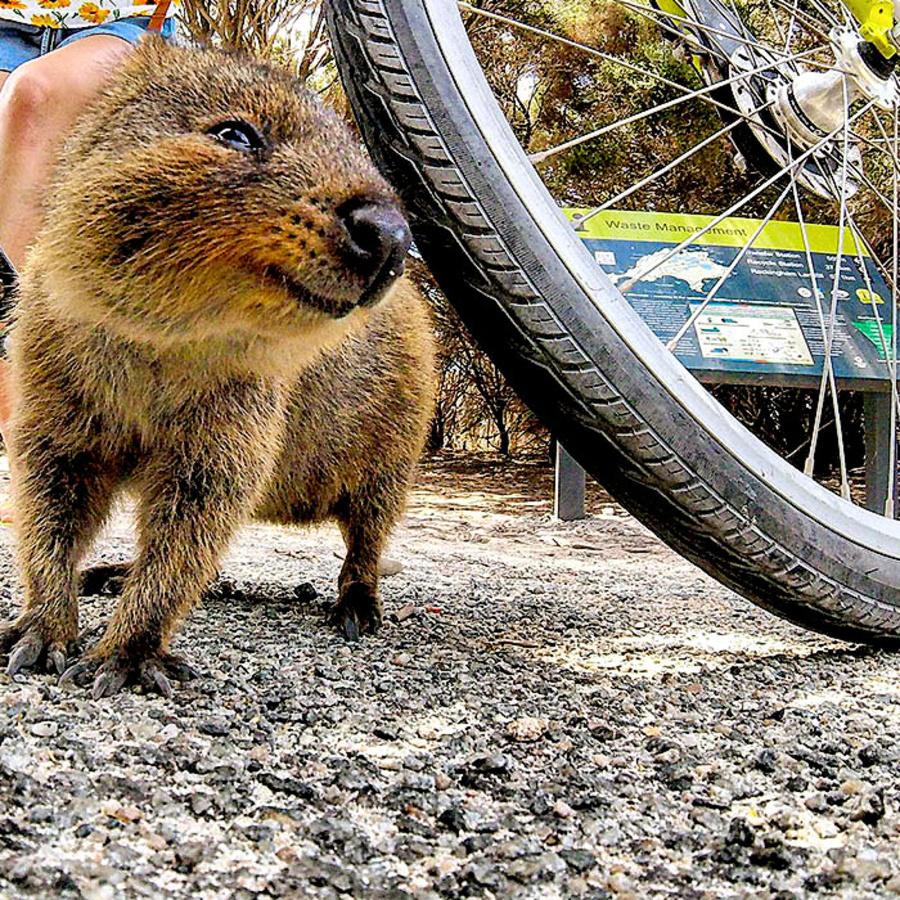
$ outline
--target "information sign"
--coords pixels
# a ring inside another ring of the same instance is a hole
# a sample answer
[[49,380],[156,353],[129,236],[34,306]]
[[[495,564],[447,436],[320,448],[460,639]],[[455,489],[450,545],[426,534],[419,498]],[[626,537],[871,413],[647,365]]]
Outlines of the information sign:
[[[837,226],[806,225],[806,239],[798,222],[769,222],[729,273],[729,268],[760,226],[758,219],[732,218],[723,220],[674,256],[670,252],[683,240],[713,220],[708,216],[608,210],[582,221],[588,210],[566,209],[577,231],[599,265],[624,290],[626,298],[662,341],[668,343],[695,313],[696,317],[677,345],[676,356],[700,377],[710,381],[815,385],[821,377],[839,243]],[[854,381],[853,388],[887,389],[892,338],[889,290],[867,251],[858,249],[849,230],[845,228],[832,341],[832,362],[838,381]],[[727,272],[727,277],[706,306],[703,301]],[[814,278],[810,277],[807,259],[811,259]]]

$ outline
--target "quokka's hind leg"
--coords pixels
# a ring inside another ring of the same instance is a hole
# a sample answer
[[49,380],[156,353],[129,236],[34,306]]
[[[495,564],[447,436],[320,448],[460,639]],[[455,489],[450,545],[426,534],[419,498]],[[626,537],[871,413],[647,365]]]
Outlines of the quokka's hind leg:
[[338,581],[339,594],[338,599],[330,614],[330,620],[348,640],[355,640],[363,633],[374,633],[382,623],[382,608],[379,591],[379,561],[391,530],[401,514],[407,478],[392,480],[383,478],[375,485],[351,495],[338,505],[336,514],[345,542],[347,553]]
[[26,668],[43,668],[61,673],[78,637],[78,607],[76,566],[107,516],[118,475],[112,466],[88,453],[61,446],[47,435],[32,437],[26,431],[18,441],[16,494],[17,550],[24,590],[24,607],[18,618],[0,627],[0,651],[10,652],[6,672],[12,674]]

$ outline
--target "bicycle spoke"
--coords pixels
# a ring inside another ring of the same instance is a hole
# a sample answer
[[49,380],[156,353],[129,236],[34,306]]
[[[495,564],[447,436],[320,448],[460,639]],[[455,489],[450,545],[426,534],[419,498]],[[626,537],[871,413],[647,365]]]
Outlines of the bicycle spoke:
[[[680,155],[670,162],[603,203],[592,211],[593,214],[605,211],[656,180],[714,141],[732,132],[743,121],[738,119],[715,132]],[[755,112],[759,112],[771,105],[767,103]]]
[[[557,42],[644,76],[652,78],[661,83],[685,93],[684,97],[676,98],[680,103],[692,99],[702,99],[707,103],[740,117],[745,115],[741,111],[708,95],[723,86],[740,81],[782,65],[807,59],[824,48],[819,45],[773,63],[762,64],[758,67],[698,89],[692,89],[657,73],[585,44],[469,4],[460,0],[456,5],[463,10]],[[555,154],[601,135],[624,124],[626,120],[619,120],[591,133],[561,144],[554,148],[531,155],[529,159],[536,164]],[[627,121],[635,121],[660,109],[646,111]],[[761,128],[777,136],[777,132],[761,123]],[[669,108],[677,104],[669,100],[668,105],[661,103],[660,108]]]
[[[875,270],[888,282],[893,304],[889,321],[874,304],[872,334],[890,381],[892,443],[900,421],[900,382],[897,361],[897,300],[900,289],[900,222],[896,213],[900,194],[900,158],[897,135],[900,125],[893,111],[887,128],[870,94],[850,106],[850,87],[859,73],[845,71],[841,89],[846,113],[841,124],[810,146],[782,116],[766,115],[776,90],[804,72],[841,72],[829,30],[846,18],[846,9],[831,9],[824,0],[757,0],[748,10],[736,0],[717,0],[708,22],[701,20],[706,11],[687,4],[683,13],[663,11],[648,0],[617,0],[640,29],[640,17],[674,38],[694,56],[694,66],[704,83],[691,87],[692,73],[682,67],[656,70],[646,55],[608,52],[540,27],[458,0],[461,11],[584,53],[603,64],[598,71],[603,79],[620,78],[650,93],[666,87],[664,98],[648,108],[619,104],[625,114],[529,154],[535,166],[608,135],[634,146],[654,149],[629,161],[627,179],[604,191],[602,178],[584,184],[592,194],[609,197],[579,216],[581,226],[602,212],[648,200],[651,209],[660,209],[661,186],[678,172],[689,171],[699,157],[720,159],[717,141],[728,141],[763,174],[735,200],[716,201],[713,218],[675,245],[668,246],[647,270],[636,269],[617,287],[624,294],[728,218],[753,208],[754,228],[666,345],[673,353],[715,299],[721,295],[766,228],[787,208],[797,217],[808,277],[815,305],[813,312],[822,334],[822,372],[810,415],[813,420],[808,442],[796,449],[804,452],[804,471],[811,476],[821,456],[820,435],[825,428],[835,428],[841,497],[850,501],[848,458],[835,357],[841,339],[836,317],[848,259],[861,270],[860,283],[874,296]],[[809,222],[821,223],[829,208],[817,200],[810,205],[802,196],[805,189],[839,204],[837,248],[829,304],[817,285]],[[717,108],[723,121],[688,137],[673,130],[674,158],[648,163],[660,156],[655,129],[662,135],[679,120],[670,113],[695,100]],[[875,251],[860,224],[883,220],[885,213],[892,217],[890,260],[883,241]],[[568,162],[544,170],[550,185],[566,176]],[[577,107],[563,107],[561,121],[590,121]],[[887,505],[894,505],[895,488],[891,483]],[[896,447],[891,448],[890,470],[897,462]],[[547,128],[540,141],[547,142],[553,131]],[[727,177],[715,191],[727,190]],[[608,152],[603,143],[598,159]],[[824,426],[826,403],[829,422]]]
[[810,0],[810,5],[818,11],[821,16],[827,23],[829,25],[833,26],[838,25],[838,20],[833,10],[820,0]]
[[[898,299],[897,292],[898,270],[898,216],[897,212],[900,195],[897,166],[895,164],[892,175],[894,208],[895,212],[892,222],[892,277],[891,304],[892,356],[896,364],[898,343],[897,330],[897,311]],[[890,518],[895,518],[897,478],[897,462],[896,458],[897,444],[898,411],[896,403],[891,403],[889,454],[887,476],[888,480],[884,515]],[[894,155],[900,152],[898,145],[898,118],[894,115]],[[895,397],[898,392],[896,372],[892,387]]]
[[674,352],[681,339],[693,325],[716,295],[743,257],[752,247],[758,237],[783,203],[794,181],[792,178],[760,223],[751,238],[746,242],[716,281],[699,306],[692,313],[676,334],[666,345],[669,352]]
[[[826,32],[821,30],[819,24],[809,19],[802,13],[797,10],[796,15],[810,31],[818,37],[827,41],[829,40],[829,36]],[[790,8],[784,0],[770,0],[783,9],[790,11]]]
[[798,0],[793,0],[791,13],[785,35],[784,40],[783,52],[786,54],[790,52],[792,38],[793,38],[795,24],[797,19],[797,12]]
[[[712,220],[706,225],[688,237],[656,262],[653,267],[641,273],[643,277],[649,274],[725,219],[732,215],[785,175],[792,171],[843,130],[843,126],[839,126],[790,163],[768,178],[761,184]],[[864,107],[847,120],[846,125],[868,112],[875,101],[869,101]],[[632,278],[618,286],[621,292],[626,293],[641,278]],[[582,218],[584,222],[596,213],[592,212]]]
[[[841,184],[840,209],[838,227],[838,245],[834,271],[828,328],[825,337],[826,358],[830,363],[835,327],[838,295],[840,288],[841,266],[843,259],[845,225],[847,209],[846,197],[847,177],[847,155],[849,148],[849,106],[846,80],[844,76],[842,83],[843,103],[845,114],[843,126],[837,130],[843,130],[844,150]],[[824,406],[826,381],[823,368],[823,378],[818,398],[813,428],[813,439],[804,469],[805,474],[813,476],[817,440]],[[841,494],[844,499],[850,500],[850,491],[846,468],[846,454],[841,429],[840,416],[836,415],[837,443],[841,480]]]
[[[880,271],[887,271],[874,249],[866,239],[849,207],[846,211],[847,221],[854,239],[856,251],[857,264],[862,274],[871,303],[881,349],[888,367],[891,385],[891,400],[888,478],[884,515],[890,518],[894,518],[894,474],[896,447],[896,428],[898,409],[900,405],[897,382],[896,335],[896,303],[897,289],[896,284],[897,272],[894,264],[891,292],[892,303],[891,318],[891,337],[889,346],[877,300],[877,295],[872,285],[871,278],[862,250],[865,249]],[[897,181],[897,170],[894,166],[892,178],[896,205]],[[897,216],[893,215],[892,239],[896,242],[897,226]],[[892,248],[896,255],[896,243]],[[879,119],[878,126],[884,131]]]
[[[706,95],[723,87],[746,79],[769,69],[771,65],[764,65],[757,69],[742,73],[685,94],[651,108],[621,119],[616,120],[590,132],[541,151],[529,154],[529,161],[536,165],[553,156],[601,136],[614,130],[636,122],[694,99],[701,99],[736,115],[738,119],[737,124],[743,121],[776,137],[780,136],[778,132],[762,123],[754,121],[751,116],[720,102],[714,100]],[[755,114],[770,106],[767,104],[754,110]],[[681,90],[688,90],[682,86]]]
[[[813,262],[810,243],[798,191],[796,178],[792,180],[791,184],[794,202],[803,241],[812,296],[814,300],[824,348],[826,335],[826,324],[821,299],[821,293],[818,288]],[[820,395],[827,387],[831,393],[834,417],[832,421],[839,428],[840,422],[839,400],[830,350],[823,355],[823,371],[820,386]],[[810,437],[810,451],[814,466],[815,448],[821,428],[814,428]]]
[[[683,23],[688,29],[696,29],[710,36],[723,37],[747,47],[752,51],[762,49],[778,57],[788,56],[779,48],[753,37],[745,37],[726,30],[720,29],[693,18],[682,16],[638,3],[633,0],[618,0],[619,4],[632,11],[640,14],[684,40],[684,32],[669,25],[666,20]],[[816,27],[816,34],[826,45],[830,44],[830,37]],[[703,49],[705,53],[714,52],[704,44]],[[723,59],[723,54],[719,51],[716,56]]]

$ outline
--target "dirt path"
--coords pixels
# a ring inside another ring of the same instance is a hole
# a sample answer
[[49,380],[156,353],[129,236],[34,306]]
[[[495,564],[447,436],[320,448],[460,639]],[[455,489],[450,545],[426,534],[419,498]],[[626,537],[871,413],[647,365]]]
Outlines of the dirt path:
[[[590,497],[592,519],[566,525],[551,520],[551,473],[541,467],[444,460],[427,464],[390,552],[405,568],[384,584],[386,610],[404,621],[388,623],[380,635],[349,647],[323,626],[324,605],[333,599],[341,545],[336,530],[306,533],[260,526],[245,529],[228,556],[216,597],[192,614],[176,644],[205,674],[169,700],[130,693],[96,704],[83,693],[61,691],[49,677],[0,677],[0,897],[88,898],[417,897],[778,897],[885,897],[900,892],[899,668],[895,657],[815,637],[755,609],[667,550],[595,489]],[[128,517],[118,516],[103,539],[96,558],[125,559],[132,553]],[[0,545],[0,614],[13,611],[9,536]],[[111,600],[91,597],[83,605],[86,628],[108,616]]]

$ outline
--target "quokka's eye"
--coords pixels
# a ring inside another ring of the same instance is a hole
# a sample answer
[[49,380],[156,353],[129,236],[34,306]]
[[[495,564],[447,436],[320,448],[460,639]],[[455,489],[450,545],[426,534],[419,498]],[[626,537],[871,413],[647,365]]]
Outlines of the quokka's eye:
[[254,125],[246,121],[238,119],[229,119],[214,125],[205,132],[220,142],[238,151],[246,153],[256,153],[265,149],[268,145],[266,140]]

